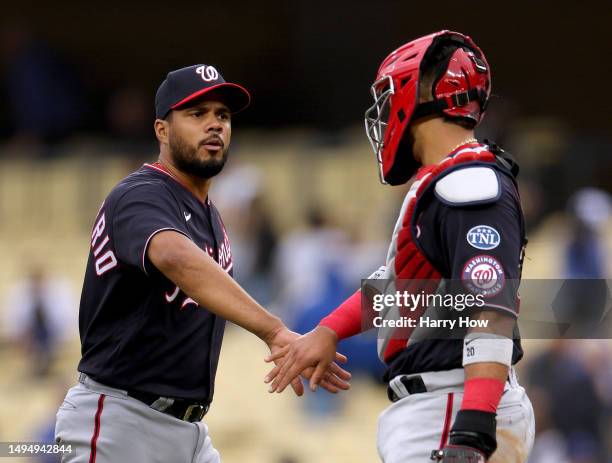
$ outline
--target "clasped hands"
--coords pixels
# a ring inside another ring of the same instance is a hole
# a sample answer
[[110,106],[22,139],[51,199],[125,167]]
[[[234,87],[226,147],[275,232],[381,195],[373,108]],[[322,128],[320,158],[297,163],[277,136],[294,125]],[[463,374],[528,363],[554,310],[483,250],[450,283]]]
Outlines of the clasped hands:
[[346,363],[347,358],[336,351],[338,339],[334,331],[324,326],[319,326],[305,335],[300,335],[285,328],[274,334],[271,340],[267,341],[271,354],[264,360],[269,363],[274,362],[275,366],[265,377],[264,382],[270,384],[269,392],[281,393],[290,384],[296,395],[301,396],[304,392],[304,387],[300,379],[300,375],[309,381],[310,390],[315,391],[319,386],[332,393],[350,389],[351,374],[339,366],[336,362]]

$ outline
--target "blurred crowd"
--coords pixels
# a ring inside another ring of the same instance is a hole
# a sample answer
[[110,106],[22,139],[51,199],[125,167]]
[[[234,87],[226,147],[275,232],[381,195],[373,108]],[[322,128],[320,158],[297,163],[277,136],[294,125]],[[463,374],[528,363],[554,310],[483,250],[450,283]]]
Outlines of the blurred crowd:
[[591,340],[555,340],[542,352],[530,360],[524,368],[525,374],[525,384],[534,408],[536,420],[536,439],[529,463],[585,463],[608,462],[612,457],[612,361],[609,343]]
[[[6,141],[3,152],[49,159],[63,154],[61,144],[86,135],[108,154],[121,153],[137,157],[143,155],[154,146],[150,137],[152,124],[152,98],[137,85],[121,80],[117,83],[111,78],[109,82],[97,85],[86,78],[87,70],[84,65],[38,34],[26,20],[4,22],[0,27],[0,87],[3,97],[0,104],[0,138]],[[104,143],[104,137],[111,135],[113,143]]]

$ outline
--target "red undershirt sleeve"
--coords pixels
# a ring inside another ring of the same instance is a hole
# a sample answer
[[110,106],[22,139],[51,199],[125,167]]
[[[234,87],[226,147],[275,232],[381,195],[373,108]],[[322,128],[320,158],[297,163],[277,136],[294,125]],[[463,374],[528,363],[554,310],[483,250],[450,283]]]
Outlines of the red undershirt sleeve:
[[335,331],[340,340],[353,336],[362,332],[361,307],[361,291],[358,290],[341,304],[327,316],[320,321],[319,325],[327,327]]

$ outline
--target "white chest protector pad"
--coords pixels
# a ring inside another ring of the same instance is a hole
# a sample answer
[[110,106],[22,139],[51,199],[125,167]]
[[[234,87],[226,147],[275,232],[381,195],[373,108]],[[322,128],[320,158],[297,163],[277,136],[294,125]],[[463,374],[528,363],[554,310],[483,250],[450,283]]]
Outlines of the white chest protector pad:
[[497,172],[492,168],[484,166],[466,166],[466,167],[455,170],[446,175],[437,181],[435,187],[435,194],[437,198],[445,204],[451,206],[466,206],[490,203],[497,201],[501,195],[501,182]]

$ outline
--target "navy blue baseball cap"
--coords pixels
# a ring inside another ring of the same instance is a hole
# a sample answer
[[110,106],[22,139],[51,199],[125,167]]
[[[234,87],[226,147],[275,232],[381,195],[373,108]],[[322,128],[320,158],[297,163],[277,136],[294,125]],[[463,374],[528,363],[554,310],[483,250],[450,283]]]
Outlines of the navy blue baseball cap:
[[224,101],[233,114],[243,110],[249,105],[251,98],[249,92],[238,84],[226,82],[219,71],[213,66],[199,64],[169,72],[157,91],[155,100],[156,118],[164,119],[171,110],[177,109],[212,91],[223,96]]

